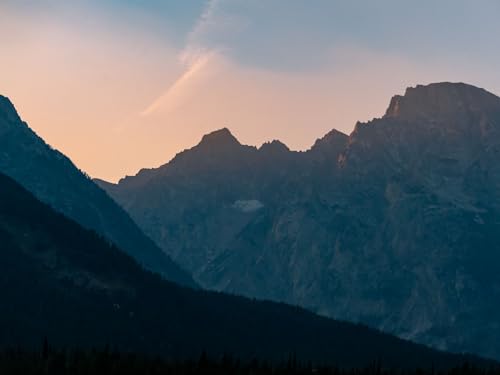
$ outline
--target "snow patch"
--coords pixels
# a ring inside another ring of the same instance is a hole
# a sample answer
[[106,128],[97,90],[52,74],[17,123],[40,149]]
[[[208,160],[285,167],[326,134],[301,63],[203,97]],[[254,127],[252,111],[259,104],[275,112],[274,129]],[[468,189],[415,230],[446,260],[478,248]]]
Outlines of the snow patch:
[[257,211],[264,207],[264,204],[258,200],[238,200],[233,203],[232,207],[241,211],[245,213],[249,213]]

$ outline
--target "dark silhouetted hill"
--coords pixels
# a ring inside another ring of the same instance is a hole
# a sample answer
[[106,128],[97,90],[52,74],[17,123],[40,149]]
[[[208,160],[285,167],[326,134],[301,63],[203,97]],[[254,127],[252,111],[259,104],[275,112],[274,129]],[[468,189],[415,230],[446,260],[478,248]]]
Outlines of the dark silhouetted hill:
[[13,105],[7,98],[0,96],[0,171],[12,177],[35,195],[58,211],[73,219],[85,227],[94,230],[113,242],[147,268],[160,274],[170,280],[186,285],[195,286],[190,276],[176,264],[146,236],[142,232],[123,209],[119,206],[87,176],[75,167],[69,159],[49,146],[28,127],[19,117]]

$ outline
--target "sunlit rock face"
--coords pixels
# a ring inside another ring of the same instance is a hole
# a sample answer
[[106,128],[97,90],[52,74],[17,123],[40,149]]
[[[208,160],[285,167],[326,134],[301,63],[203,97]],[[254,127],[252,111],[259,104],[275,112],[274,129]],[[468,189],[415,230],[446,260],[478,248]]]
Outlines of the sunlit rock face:
[[[411,88],[402,96],[394,96],[384,117],[365,123],[358,123],[350,137],[334,131],[318,141],[310,151],[299,153],[289,151],[277,144],[257,149],[237,144],[226,132],[181,154],[165,166],[105,187],[108,191],[157,242],[194,275],[197,281],[208,288],[301,305],[325,315],[363,323],[443,349],[474,352],[500,359],[500,316],[496,313],[500,305],[500,132],[500,98],[483,90],[466,84],[439,83]],[[254,200],[263,204],[258,210],[235,210],[235,202]]]

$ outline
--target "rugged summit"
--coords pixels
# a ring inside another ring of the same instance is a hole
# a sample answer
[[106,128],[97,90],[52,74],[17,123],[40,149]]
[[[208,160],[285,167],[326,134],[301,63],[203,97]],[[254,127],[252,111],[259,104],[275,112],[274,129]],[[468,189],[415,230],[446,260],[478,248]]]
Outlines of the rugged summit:
[[76,168],[68,158],[48,145],[39,137],[21,120],[9,99],[0,95],[0,172],[12,177],[33,193],[41,200],[49,204],[58,211],[73,219],[86,228],[94,230],[113,242],[147,268],[161,274],[167,279],[190,286],[196,286],[190,276],[178,266],[140,230],[124,210],[113,201],[110,197],[82,172]]
[[498,97],[482,89],[462,83],[436,83],[425,86],[419,85],[415,87],[408,88],[404,96],[394,96],[391,101],[390,105],[386,112],[385,117],[397,118],[411,120],[420,119],[435,120],[448,118],[476,112],[493,112],[498,111]]
[[259,149],[263,154],[271,154],[276,156],[281,154],[285,154],[289,152],[291,150],[285,144],[277,140],[272,140],[274,141],[264,143]]
[[[179,155],[187,162],[180,167],[175,161],[150,172],[152,177],[144,186],[134,187],[131,181],[107,187],[109,192],[164,249],[171,249],[173,258],[192,272],[196,280],[208,288],[297,304],[328,316],[365,323],[389,332],[443,349],[474,352],[500,359],[500,318],[494,312],[499,308],[500,278],[497,268],[500,256],[500,97],[466,84],[439,83],[407,89],[404,96],[394,96],[384,117],[365,123],[358,123],[349,137],[333,131],[304,153],[288,152],[286,157],[257,158],[259,151],[248,147],[245,158],[235,157],[230,167],[225,163],[212,163],[208,172],[196,147]],[[246,146],[238,146],[236,156]],[[207,171],[203,177],[195,171]],[[241,210],[249,206],[256,209]]]
[[334,129],[321,138],[316,140],[316,141],[309,151],[309,152],[314,158],[325,161],[333,161],[342,153],[348,142],[349,138],[347,135]]
[[240,142],[233,136],[229,129],[223,127],[222,129],[215,131],[204,136],[203,137],[198,147],[205,150],[209,151],[209,150],[217,152],[230,150],[241,146]]

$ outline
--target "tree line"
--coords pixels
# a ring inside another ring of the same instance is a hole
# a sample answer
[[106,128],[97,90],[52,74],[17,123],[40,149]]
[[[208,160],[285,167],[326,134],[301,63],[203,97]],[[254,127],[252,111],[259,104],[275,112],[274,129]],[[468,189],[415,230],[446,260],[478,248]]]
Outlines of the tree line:
[[500,375],[500,368],[491,367],[487,369],[472,366],[465,363],[461,366],[445,370],[424,370],[420,369],[404,370],[385,368],[382,363],[377,362],[362,368],[342,368],[331,366],[323,366],[309,362],[298,361],[293,354],[280,363],[272,363],[256,359],[248,361],[242,361],[226,354],[220,358],[209,358],[204,351],[197,360],[176,360],[130,353],[122,353],[109,348],[84,350],[78,349],[52,349],[46,340],[39,351],[31,351],[20,349],[7,349],[0,352],[0,374],[5,375],[164,375],[289,375],[403,375]]

